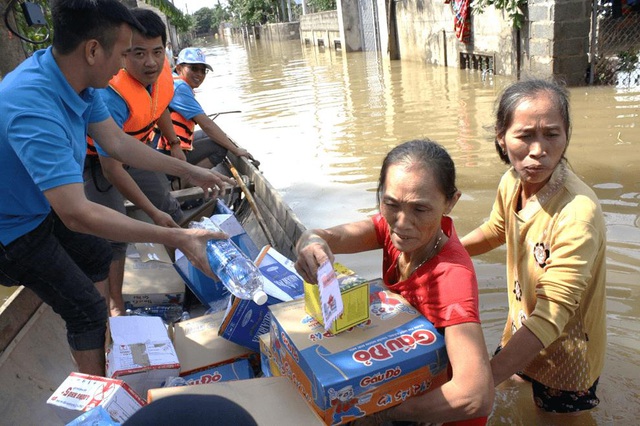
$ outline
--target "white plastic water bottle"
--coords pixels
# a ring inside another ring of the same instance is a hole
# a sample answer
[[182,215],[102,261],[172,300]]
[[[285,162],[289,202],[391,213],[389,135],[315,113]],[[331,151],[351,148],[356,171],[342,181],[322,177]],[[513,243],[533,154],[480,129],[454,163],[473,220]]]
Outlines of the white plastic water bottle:
[[[261,305],[267,301],[267,295],[263,290],[263,285],[262,276],[258,269],[254,264],[235,244],[231,239],[222,239],[220,240],[209,240],[207,243],[207,255],[210,266],[213,272],[222,282],[233,295],[242,299],[253,300],[256,304]],[[191,222],[188,228],[194,228],[205,229],[213,231],[222,232],[220,228],[208,218],[204,217],[200,222]]]

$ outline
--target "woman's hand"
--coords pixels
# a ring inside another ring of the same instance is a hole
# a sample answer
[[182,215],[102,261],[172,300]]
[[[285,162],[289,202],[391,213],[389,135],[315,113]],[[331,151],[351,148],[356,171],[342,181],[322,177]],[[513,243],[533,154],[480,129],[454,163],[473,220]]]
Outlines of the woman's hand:
[[310,283],[317,284],[317,271],[319,266],[328,260],[333,264],[334,260],[334,256],[326,241],[313,231],[309,230],[304,232],[297,242],[296,249],[298,258],[295,264],[295,268],[305,281]]

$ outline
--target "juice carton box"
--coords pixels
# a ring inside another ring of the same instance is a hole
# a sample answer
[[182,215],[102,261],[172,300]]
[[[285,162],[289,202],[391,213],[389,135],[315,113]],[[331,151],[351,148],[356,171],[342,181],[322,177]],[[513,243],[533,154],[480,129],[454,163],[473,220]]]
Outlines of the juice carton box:
[[61,420],[66,423],[77,417],[79,413],[88,411],[98,406],[102,406],[114,421],[121,423],[125,421],[139,409],[147,403],[122,380],[108,378],[72,372],[60,385],[47,401],[47,404],[57,407],[56,411]]
[[229,341],[219,336],[218,332],[223,316],[223,312],[218,312],[179,322],[174,325],[173,342],[181,367],[180,376],[189,376],[203,370],[208,370],[214,367],[236,361],[243,358],[247,358],[254,354],[258,356],[253,351],[245,347]]
[[[339,283],[343,306],[343,313],[334,321],[329,329],[333,334],[337,334],[361,323],[369,319],[369,282],[365,279],[356,275],[353,271],[339,263],[334,263],[334,269],[336,273],[336,277]],[[304,282],[304,288],[305,308],[306,312],[323,325],[324,324],[320,299],[319,286],[317,285]]]
[[263,305],[257,305],[254,301],[234,298],[226,312],[225,317],[219,331],[219,335],[231,341],[247,347],[256,352],[260,352],[259,335],[269,332],[270,318],[269,306],[286,301],[304,298],[303,280],[296,272],[293,262],[271,247],[267,245],[260,252],[255,261],[264,278],[263,283],[264,290],[268,297],[267,302]]
[[106,355],[106,376],[123,380],[139,395],[146,395],[148,389],[160,387],[168,377],[177,376],[180,369],[179,360],[164,324],[159,317],[131,316],[109,317],[109,323],[111,335],[111,342],[108,347]]
[[[180,250],[176,250],[174,266],[189,288],[203,305],[208,305],[217,301],[228,295],[228,291],[221,281],[209,277],[192,265]],[[228,234],[233,242],[251,259],[255,258],[259,252],[259,250],[233,214],[228,214],[215,214],[209,218],[222,229],[221,230]]]
[[443,336],[434,328],[432,324],[398,295],[386,290],[380,280],[371,282],[370,303],[370,320],[337,335],[325,331],[323,326],[305,312],[304,301],[293,301],[272,306],[271,341],[273,356],[282,374],[288,377],[303,396],[327,424],[342,424],[396,405],[410,397],[424,393],[439,386],[447,380],[448,360]]

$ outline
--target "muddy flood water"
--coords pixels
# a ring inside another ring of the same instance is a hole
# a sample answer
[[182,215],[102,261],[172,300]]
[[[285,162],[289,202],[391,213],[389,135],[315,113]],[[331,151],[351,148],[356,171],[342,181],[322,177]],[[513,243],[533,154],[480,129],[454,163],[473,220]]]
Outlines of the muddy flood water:
[[[299,42],[273,43],[218,40],[206,44],[207,60],[215,67],[196,94],[208,113],[242,111],[218,116],[217,123],[262,162],[261,169],[307,227],[325,227],[366,217],[376,212],[375,191],[381,160],[391,147],[410,139],[428,137],[446,146],[457,166],[458,186],[464,195],[452,213],[459,235],[464,235],[488,218],[498,181],[505,170],[494,149],[491,134],[494,101],[505,86],[514,80],[499,76],[484,80],[480,73],[407,62],[382,60],[374,54],[344,53],[301,46]],[[608,244],[608,277],[607,296],[608,344],[606,365],[599,386],[600,407],[585,415],[561,419],[536,414],[528,387],[520,385],[500,386],[490,424],[636,425],[640,414],[640,344],[637,337],[640,329],[640,119],[640,88],[584,87],[571,89],[573,131],[567,156],[574,170],[597,192],[606,216]],[[474,259],[479,280],[481,313],[488,350],[492,352],[498,344],[507,312],[504,249]],[[365,277],[381,276],[381,259],[379,251],[360,255],[342,256],[339,260]]]

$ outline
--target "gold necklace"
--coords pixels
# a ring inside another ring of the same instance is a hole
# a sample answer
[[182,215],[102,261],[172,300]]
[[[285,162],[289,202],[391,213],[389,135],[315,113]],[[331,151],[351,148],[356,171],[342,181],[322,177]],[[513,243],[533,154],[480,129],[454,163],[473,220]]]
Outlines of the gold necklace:
[[[406,278],[410,277],[412,274],[435,255],[443,236],[442,231],[439,231],[439,236],[434,246],[427,257],[423,260],[414,268],[411,271]],[[402,277],[402,272],[400,268],[400,258],[398,258],[396,265],[398,272],[399,277]]]

